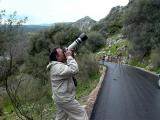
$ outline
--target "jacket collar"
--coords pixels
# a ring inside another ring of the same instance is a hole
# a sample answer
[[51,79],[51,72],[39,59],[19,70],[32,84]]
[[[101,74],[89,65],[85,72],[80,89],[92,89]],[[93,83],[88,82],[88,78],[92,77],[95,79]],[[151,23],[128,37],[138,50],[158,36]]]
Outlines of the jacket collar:
[[50,70],[51,66],[57,64],[64,64],[61,62],[56,61],[52,61],[47,65],[46,69],[49,70]]

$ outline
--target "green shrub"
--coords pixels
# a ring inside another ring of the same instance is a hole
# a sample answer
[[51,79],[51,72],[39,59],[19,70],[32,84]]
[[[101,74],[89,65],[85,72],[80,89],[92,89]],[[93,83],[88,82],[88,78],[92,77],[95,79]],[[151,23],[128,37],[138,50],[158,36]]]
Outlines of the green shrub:
[[[160,17],[160,10],[159,12],[160,6],[160,1],[156,0],[132,0],[128,6],[127,6],[124,18],[124,23],[123,32],[124,34],[128,39],[130,43],[133,46],[131,50],[133,54],[133,52],[141,57],[149,56],[151,51],[159,44],[160,44],[160,33],[159,35],[160,27],[160,20],[159,15]],[[140,54],[142,55],[139,55]]]
[[78,99],[85,96],[88,96],[89,94],[97,85],[98,84],[100,75],[98,74],[93,75],[91,78],[81,81],[81,80],[78,81],[78,85],[76,91],[76,95],[78,98]]
[[78,56],[77,60],[79,67],[79,73],[77,77],[79,78],[77,79],[84,80],[90,79],[90,77],[91,77],[98,74],[99,70],[99,67],[97,62],[93,55],[94,54],[89,53],[87,54],[83,54]]
[[2,102],[1,104],[2,101],[0,99],[0,116],[4,115],[3,114],[3,113]]
[[99,49],[103,47],[104,45],[105,47],[105,39],[100,33],[96,32],[90,32],[88,35],[88,37],[87,44],[86,44],[88,49],[92,52],[98,52],[96,51],[101,50]]
[[159,53],[160,49],[158,48],[156,48],[156,49],[152,51],[151,55],[151,59],[154,67],[156,68],[160,67],[160,51]]

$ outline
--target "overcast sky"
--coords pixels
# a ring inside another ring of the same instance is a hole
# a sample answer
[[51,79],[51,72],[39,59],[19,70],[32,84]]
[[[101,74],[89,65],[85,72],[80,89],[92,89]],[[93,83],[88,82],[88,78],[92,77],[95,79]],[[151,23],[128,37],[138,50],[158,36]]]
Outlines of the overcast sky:
[[86,16],[90,16],[93,19],[97,21],[98,21],[106,16],[109,12],[111,8],[119,5],[123,6],[127,5],[127,4],[129,0],[0,0],[0,10],[1,10],[5,9],[8,14],[13,13],[13,11],[17,11],[18,16],[23,17],[25,16],[28,17],[28,21],[27,24],[42,24],[46,23],[65,22],[74,22],[79,19]]

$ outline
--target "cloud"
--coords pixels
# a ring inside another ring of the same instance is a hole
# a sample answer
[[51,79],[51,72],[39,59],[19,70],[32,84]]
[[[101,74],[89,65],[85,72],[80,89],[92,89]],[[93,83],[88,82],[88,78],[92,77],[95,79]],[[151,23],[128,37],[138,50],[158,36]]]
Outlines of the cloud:
[[112,7],[119,5],[126,5],[128,2],[128,0],[83,0],[1,0],[0,7],[1,9],[5,9],[7,12],[12,13],[16,10],[20,16],[27,16],[29,19],[28,24],[50,23],[59,22],[72,22],[85,16],[89,16],[94,19],[97,20],[98,20],[106,16]]

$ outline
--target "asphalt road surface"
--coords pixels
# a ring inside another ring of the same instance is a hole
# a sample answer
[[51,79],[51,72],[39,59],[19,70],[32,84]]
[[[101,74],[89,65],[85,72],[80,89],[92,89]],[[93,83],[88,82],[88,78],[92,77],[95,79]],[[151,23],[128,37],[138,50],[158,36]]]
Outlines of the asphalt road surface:
[[124,65],[109,63],[104,63],[108,66],[108,70],[99,93],[91,115],[91,119],[89,120],[160,120],[160,89],[159,89],[157,84],[158,78],[154,75],[138,69]]

